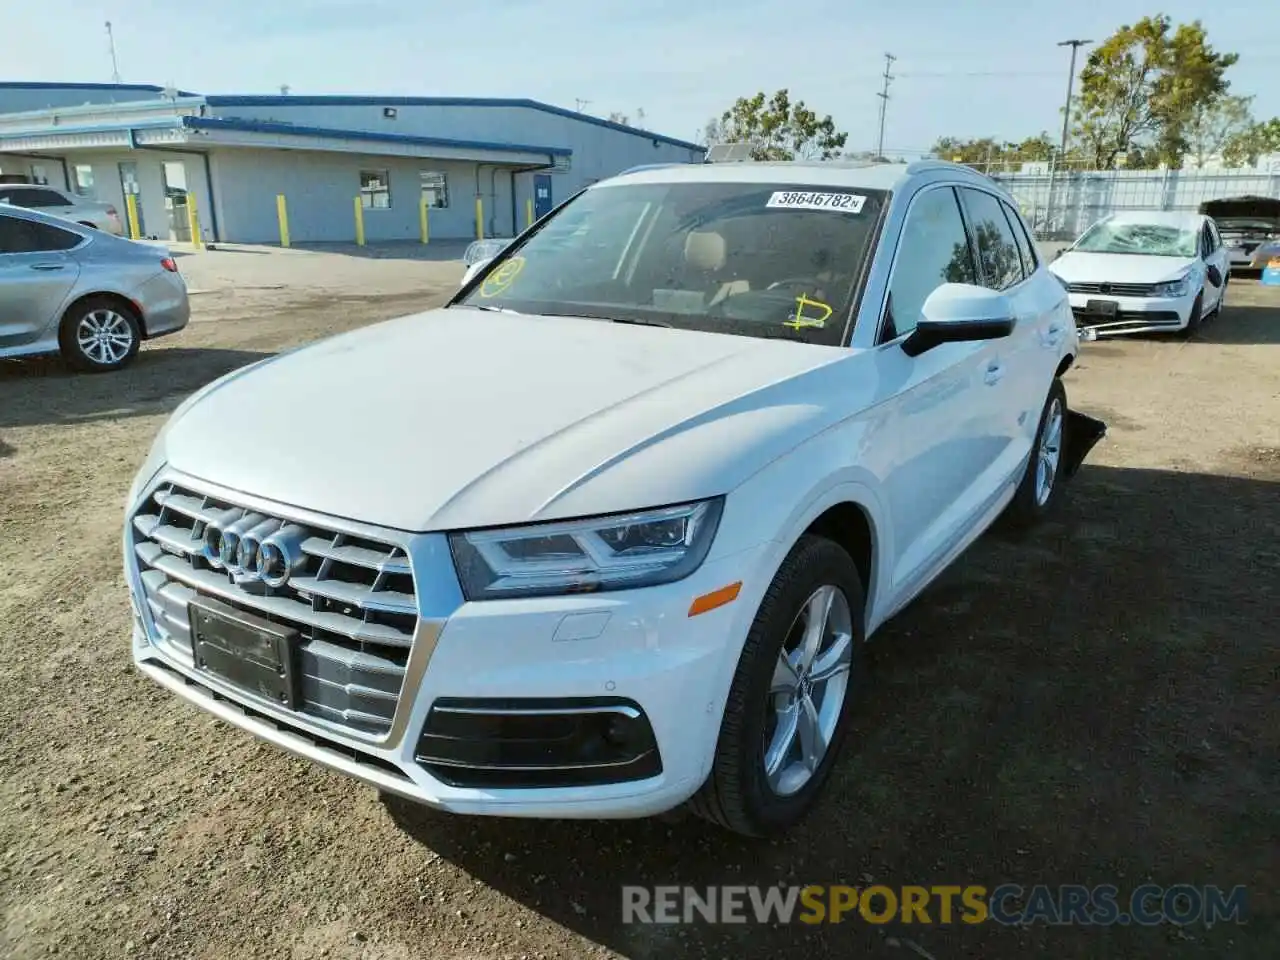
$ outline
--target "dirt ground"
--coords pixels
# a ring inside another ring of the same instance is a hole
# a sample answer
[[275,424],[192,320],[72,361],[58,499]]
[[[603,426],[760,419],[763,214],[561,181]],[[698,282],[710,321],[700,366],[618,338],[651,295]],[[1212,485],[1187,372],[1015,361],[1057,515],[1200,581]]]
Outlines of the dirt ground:
[[[273,750],[179,702],[131,669],[119,540],[125,489],[167,413],[201,383],[268,353],[439,302],[462,272],[456,263],[414,257],[382,259],[303,254],[273,270],[263,252],[197,254],[181,261],[195,288],[193,325],[146,348],[131,370],[105,377],[70,376],[58,361],[0,362],[0,956],[138,958],[481,958],[829,956],[920,957],[1273,957],[1280,938],[1280,627],[1280,291],[1233,283],[1228,310],[1191,342],[1151,338],[1089,344],[1067,382],[1072,402],[1111,427],[1054,520],[1021,543],[988,536],[874,641],[875,681],[825,801],[796,834],[776,843],[743,842],[694,820],[561,824],[468,819],[383,807],[373,790]],[[1248,924],[1159,929],[869,925],[856,919],[831,927],[634,927],[621,923],[621,884],[867,883],[904,884],[1115,883],[1123,892],[1145,881],[1248,887]]]

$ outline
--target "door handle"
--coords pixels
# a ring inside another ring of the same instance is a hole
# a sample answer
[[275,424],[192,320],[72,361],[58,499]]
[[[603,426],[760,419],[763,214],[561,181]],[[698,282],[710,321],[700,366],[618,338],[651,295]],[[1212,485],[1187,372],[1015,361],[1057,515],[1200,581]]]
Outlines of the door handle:
[[30,265],[30,269],[42,271],[56,271],[65,269],[65,265],[61,263],[41,262],[43,263],[35,263]]
[[1001,364],[992,362],[986,369],[984,376],[984,383],[987,385],[995,385],[1001,380],[1004,374],[1004,369]]

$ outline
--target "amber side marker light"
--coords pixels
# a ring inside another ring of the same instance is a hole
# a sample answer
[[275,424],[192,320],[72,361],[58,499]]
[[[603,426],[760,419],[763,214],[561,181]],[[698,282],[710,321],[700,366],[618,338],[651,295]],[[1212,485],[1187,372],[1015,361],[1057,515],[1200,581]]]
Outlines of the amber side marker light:
[[689,609],[688,616],[693,617],[711,611],[734,601],[740,593],[742,584],[740,581],[728,585],[694,599]]

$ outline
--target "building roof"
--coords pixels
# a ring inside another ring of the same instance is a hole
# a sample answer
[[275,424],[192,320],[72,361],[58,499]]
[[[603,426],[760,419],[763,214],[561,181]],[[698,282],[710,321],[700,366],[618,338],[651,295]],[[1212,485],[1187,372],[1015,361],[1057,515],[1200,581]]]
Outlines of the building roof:
[[704,152],[705,146],[526,98],[417,97],[409,96],[293,95],[205,95],[205,102],[214,107],[257,106],[445,106],[519,108],[536,110],[642,137],[671,145]]
[[[175,90],[176,95],[183,98],[202,97],[207,104],[214,107],[257,106],[446,106],[520,108],[535,110],[641,137],[657,142],[697,151],[706,151],[702,145],[530,99],[515,98],[427,97],[399,96],[310,95],[208,95],[182,90]],[[166,87],[147,84],[128,84],[0,81],[0,90],[88,90],[106,92],[165,94]]]
[[200,130],[222,130],[350,140],[444,147],[456,149],[486,150],[504,152],[535,153],[557,156],[571,156],[571,148],[492,141],[478,141],[356,130],[345,128],[329,128],[294,124],[289,122],[260,120],[232,117],[207,117],[185,116],[181,118],[184,128]]

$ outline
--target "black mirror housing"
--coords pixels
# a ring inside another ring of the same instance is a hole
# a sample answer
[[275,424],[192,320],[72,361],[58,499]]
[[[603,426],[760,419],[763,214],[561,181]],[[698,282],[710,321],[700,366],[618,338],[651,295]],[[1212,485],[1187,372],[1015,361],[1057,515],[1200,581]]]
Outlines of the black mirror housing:
[[1012,317],[985,319],[932,321],[922,319],[912,333],[903,341],[902,348],[907,355],[914,357],[945,343],[982,341],[1002,338],[1011,335],[1015,322]]

